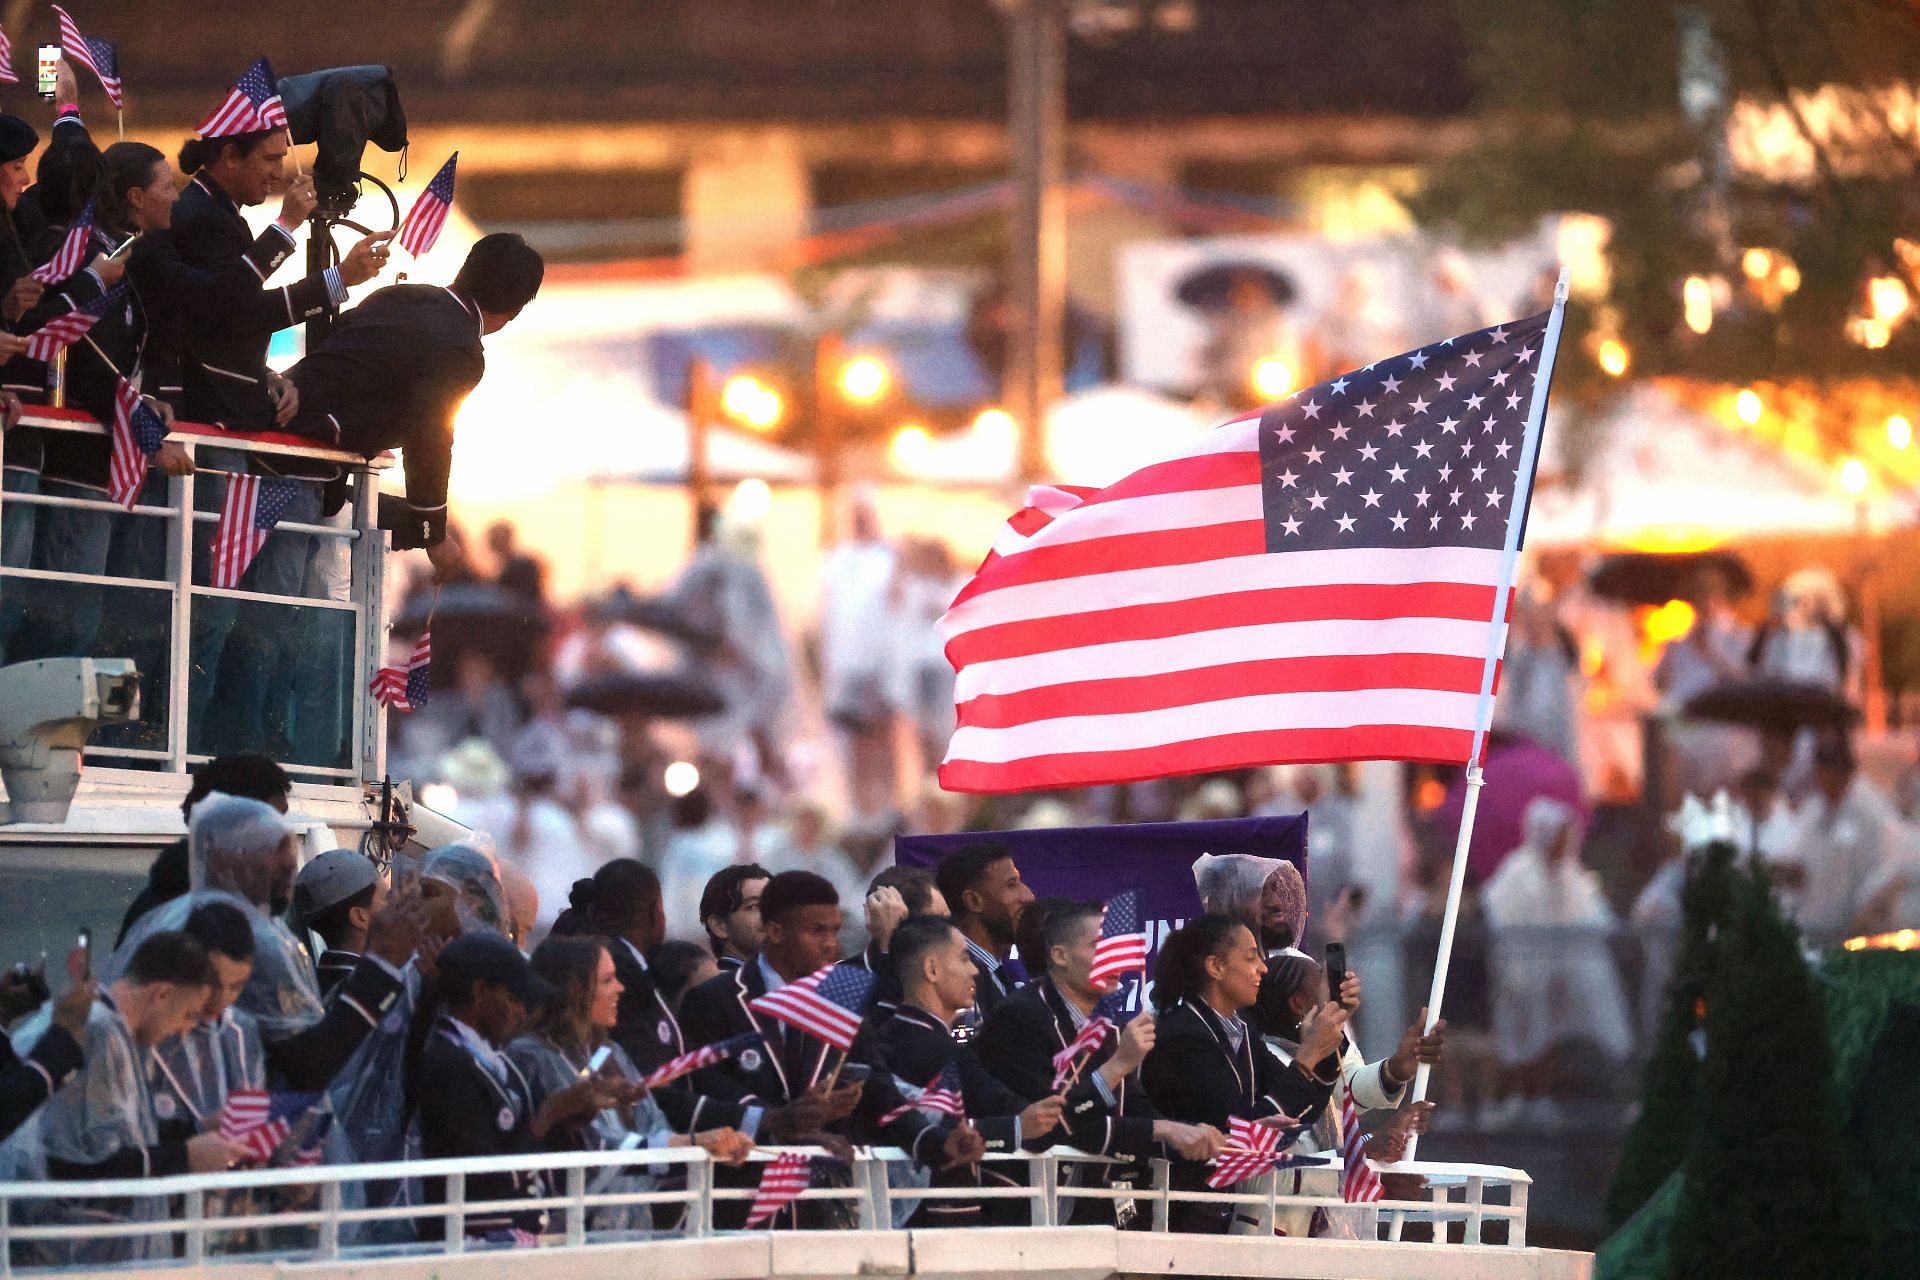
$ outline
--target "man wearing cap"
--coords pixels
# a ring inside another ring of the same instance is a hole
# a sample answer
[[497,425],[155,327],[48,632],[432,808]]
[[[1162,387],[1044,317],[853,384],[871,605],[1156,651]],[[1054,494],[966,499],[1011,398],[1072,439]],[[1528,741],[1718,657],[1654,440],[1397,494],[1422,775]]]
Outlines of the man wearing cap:
[[355,850],[334,849],[309,861],[296,878],[293,899],[295,913],[304,926],[321,937],[326,946],[317,963],[322,998],[329,1000],[362,961],[371,917],[385,904],[385,884],[373,862]]
[[[490,931],[475,931],[450,942],[438,957],[439,980],[444,1000],[442,1012],[427,1039],[412,1090],[418,1109],[422,1154],[429,1159],[536,1154],[544,1149],[544,1139],[553,1126],[633,1099],[620,1084],[594,1075],[550,1095],[536,1110],[527,1081],[502,1049],[554,992],[510,941]],[[467,1203],[546,1196],[545,1179],[536,1171],[468,1174],[464,1185]],[[539,1233],[545,1226],[546,1212],[532,1209],[468,1215],[464,1226],[467,1236],[485,1238],[516,1231]],[[427,1202],[445,1203],[444,1180],[424,1179]],[[441,1239],[442,1218],[419,1219],[422,1239]]]

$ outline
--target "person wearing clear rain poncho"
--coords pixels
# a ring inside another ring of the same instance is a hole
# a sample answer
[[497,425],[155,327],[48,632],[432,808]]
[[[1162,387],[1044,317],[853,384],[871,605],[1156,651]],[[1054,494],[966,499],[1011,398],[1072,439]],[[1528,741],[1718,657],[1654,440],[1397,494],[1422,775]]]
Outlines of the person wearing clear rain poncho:
[[287,820],[263,802],[216,794],[196,806],[189,829],[191,891],[144,916],[109,962],[106,977],[115,976],[140,943],[154,932],[180,929],[195,908],[209,902],[226,902],[247,914],[254,936],[254,971],[235,1007],[258,1025],[270,1081],[277,1087],[310,1093],[325,1089],[399,995],[402,968],[412,956],[427,914],[418,894],[396,894],[370,924],[367,954],[330,1003],[323,1004],[310,952],[281,919],[290,904],[297,859],[296,835]]
[[1219,855],[1201,854],[1192,868],[1203,910],[1244,924],[1253,931],[1266,956],[1297,950],[1304,935],[1307,916],[1306,886],[1300,871],[1288,860],[1240,854]]
[[[608,1036],[616,1023],[621,987],[607,943],[597,937],[550,937],[533,955],[532,970],[554,988],[554,997],[532,1017],[526,1030],[509,1043],[505,1052],[527,1081],[535,1108],[591,1079],[605,1084],[608,1105],[558,1120],[544,1137],[548,1150],[618,1151],[699,1145],[724,1162],[737,1163],[753,1148],[752,1139],[734,1129],[717,1128],[691,1135],[677,1134],[655,1101],[644,1091],[637,1066]],[[654,1189],[654,1172],[643,1165],[593,1170],[588,1194],[638,1193]],[[609,1206],[593,1209],[587,1225],[595,1232],[646,1233],[652,1230],[651,1210],[645,1205]],[[593,1067],[604,1050],[604,1061]]]

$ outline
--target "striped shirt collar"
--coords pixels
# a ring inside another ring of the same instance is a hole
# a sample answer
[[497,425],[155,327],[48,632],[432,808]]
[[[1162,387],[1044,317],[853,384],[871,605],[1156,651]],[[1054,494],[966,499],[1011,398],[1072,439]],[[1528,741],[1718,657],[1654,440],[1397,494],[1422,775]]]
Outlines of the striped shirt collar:
[[981,946],[971,938],[963,935],[967,949],[978,966],[985,972],[994,976],[997,982],[998,974],[1005,962]]

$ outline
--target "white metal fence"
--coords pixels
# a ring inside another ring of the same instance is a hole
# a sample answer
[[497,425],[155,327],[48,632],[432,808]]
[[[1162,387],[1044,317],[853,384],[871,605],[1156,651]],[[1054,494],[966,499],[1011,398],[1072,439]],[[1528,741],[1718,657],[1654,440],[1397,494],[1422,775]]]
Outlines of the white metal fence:
[[[325,1262],[394,1255],[443,1256],[499,1246],[467,1235],[470,1217],[544,1210],[548,1220],[537,1247],[559,1249],[635,1239],[634,1233],[593,1230],[589,1218],[597,1209],[628,1206],[680,1207],[676,1224],[647,1238],[687,1239],[729,1234],[715,1228],[715,1204],[751,1201],[754,1187],[716,1185],[714,1162],[697,1148],[271,1169],[113,1181],[0,1183],[0,1277],[116,1262],[199,1267],[239,1262]],[[1427,1198],[1348,1205],[1340,1198],[1338,1165],[1306,1169],[1296,1194],[1292,1169],[1277,1170],[1224,1193],[1176,1189],[1168,1162],[1157,1160],[1143,1186],[1079,1186],[1066,1170],[1113,1162],[1068,1149],[988,1159],[1024,1167],[1025,1185],[952,1188],[897,1176],[907,1157],[895,1148],[858,1149],[843,1185],[813,1187],[802,1199],[844,1205],[849,1225],[867,1231],[891,1229],[896,1205],[922,1200],[950,1202],[1025,1201],[1034,1227],[1054,1227],[1071,1217],[1076,1200],[1134,1201],[1138,1228],[1166,1234],[1181,1203],[1236,1205],[1249,1235],[1271,1235],[1282,1211],[1322,1209],[1350,1214],[1358,1240],[1375,1240],[1391,1221],[1432,1224],[1433,1240],[1444,1243],[1457,1223],[1461,1244],[1525,1247],[1529,1177],[1519,1169],[1410,1161],[1377,1169],[1425,1176]],[[492,1201],[468,1199],[470,1176],[532,1171],[546,1174],[547,1194]],[[442,1203],[364,1204],[364,1187],[410,1183],[429,1176],[446,1179]],[[599,1175],[675,1166],[684,1172],[684,1185],[653,1190],[594,1191]],[[393,1243],[392,1223],[437,1224],[440,1241]],[[761,1163],[779,1152],[762,1148],[752,1158]],[[389,1242],[359,1243],[375,1233]],[[818,1148],[789,1148],[824,1157]]]

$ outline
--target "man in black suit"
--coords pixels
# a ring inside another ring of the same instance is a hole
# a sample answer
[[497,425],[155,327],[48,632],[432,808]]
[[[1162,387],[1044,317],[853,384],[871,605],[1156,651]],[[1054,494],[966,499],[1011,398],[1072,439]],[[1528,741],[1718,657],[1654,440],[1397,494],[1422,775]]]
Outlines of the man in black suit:
[[952,913],[952,920],[966,938],[968,950],[979,969],[976,1009],[955,1025],[957,1037],[969,1037],[998,1004],[1026,981],[1027,975],[1017,962],[1011,961],[1020,915],[1035,897],[1031,889],[1025,885],[1010,852],[1002,845],[985,842],[967,845],[942,858],[936,870],[936,882]]
[[[1016,1094],[1034,1098],[1052,1090],[1053,1057],[1067,1047],[1093,1017],[1099,1000],[1111,991],[1095,988],[1089,977],[1104,910],[1099,902],[1078,900],[1048,913],[1033,960],[1045,973],[1004,1000],[983,1027],[973,1046],[986,1069]],[[1211,1160],[1225,1147],[1225,1135],[1211,1126],[1168,1121],[1154,1109],[1138,1079],[1138,1069],[1156,1043],[1153,1015],[1142,1012],[1085,1058],[1080,1077],[1096,1090],[1105,1106],[1075,1108],[1068,1117],[1071,1144],[1082,1151],[1130,1161],[1108,1177],[1138,1178],[1164,1145],[1187,1160]],[[1114,1221],[1112,1201],[1072,1201],[1076,1223]]]
[[863,1029],[848,1054],[752,1008],[752,1001],[835,963],[842,921],[837,892],[822,876],[796,870],[772,877],[760,898],[765,944],[754,961],[695,986],[683,998],[681,1016],[689,1045],[711,1044],[746,1032],[761,1032],[767,1043],[694,1073],[695,1087],[704,1092],[733,1091],[748,1102],[780,1108],[775,1141],[808,1140],[843,1146],[856,1127],[871,1140],[903,1148],[917,1163],[942,1168],[978,1158],[980,1136],[969,1127],[901,1108],[905,1101],[870,1034]]
[[[876,1034],[883,1059],[903,1091],[935,1089],[957,1078],[967,1119],[980,1132],[987,1154],[1043,1150],[1063,1135],[1060,1127],[1066,1115],[1105,1113],[1107,1107],[1091,1081],[1083,1081],[1064,1096],[1047,1087],[1029,1097],[1013,1091],[987,1071],[970,1045],[954,1041],[951,1025],[974,1001],[976,967],[962,934],[949,920],[932,915],[907,920],[893,934],[890,954],[904,990],[902,1001]],[[977,1226],[986,1218],[1010,1224],[1025,1220],[1025,1214],[984,1214],[981,1201],[923,1201],[907,1226]],[[935,1174],[934,1186],[979,1186],[983,1179],[998,1186],[1022,1185],[1019,1167],[1002,1164],[981,1168],[969,1164]]]
[[846,961],[872,971],[876,977],[873,1001],[874,1009],[889,1017],[901,999],[900,985],[889,952],[891,938],[895,930],[910,917],[929,915],[947,919],[951,913],[931,873],[923,868],[894,865],[876,874],[870,882],[864,908],[870,940],[862,952]]
[[[289,372],[299,396],[299,410],[289,430],[370,458],[389,448],[403,451],[407,478],[405,512],[392,522],[394,548],[423,548],[443,577],[461,563],[460,547],[447,541],[447,486],[453,455],[455,414],[485,372],[482,338],[512,321],[539,291],[545,269],[541,256],[518,235],[500,233],[483,237],[470,252],[450,287],[408,283],[380,289],[338,320],[327,338]],[[336,511],[346,495],[343,480],[329,485],[327,508]]]
[[[189,139],[179,154],[179,168],[191,178],[173,210],[169,229],[154,233],[157,247],[201,274],[200,292],[219,303],[178,309],[181,418],[252,434],[289,424],[298,404],[292,382],[266,368],[272,334],[345,304],[348,287],[370,280],[386,262],[388,234],[358,241],[339,264],[272,290],[264,285],[294,251],[296,230],[317,205],[311,177],[286,178],[287,131],[272,129],[213,139]],[[197,752],[267,744],[276,732],[287,736],[275,754],[329,766],[339,763],[339,735],[326,729],[338,717],[292,715],[297,690],[285,674],[335,666],[309,649],[319,643],[305,626],[288,625],[287,609],[224,598],[196,600],[189,705],[190,742]],[[239,581],[247,592],[306,597],[313,535],[274,529]],[[310,476],[290,459],[203,446],[195,456],[200,471]],[[280,517],[282,523],[316,523],[322,507],[319,485],[300,482]],[[284,191],[279,218],[256,238],[239,210]],[[197,510],[217,513],[225,498],[226,482],[204,473],[194,484]],[[213,524],[195,528],[195,582],[211,583]],[[217,707],[220,724],[208,719]]]

